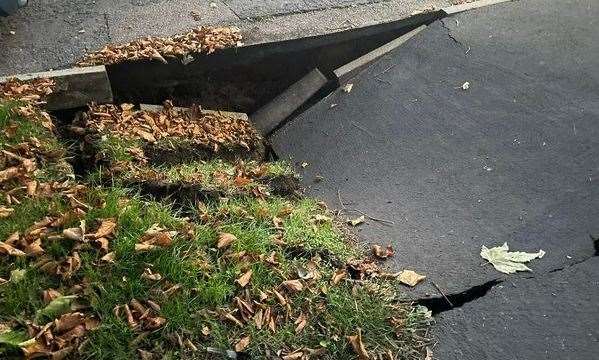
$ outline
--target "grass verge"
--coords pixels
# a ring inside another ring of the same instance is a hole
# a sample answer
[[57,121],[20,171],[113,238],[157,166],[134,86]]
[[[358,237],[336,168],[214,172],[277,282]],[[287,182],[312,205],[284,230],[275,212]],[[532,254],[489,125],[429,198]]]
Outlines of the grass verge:
[[[76,181],[63,172],[53,174],[45,170],[63,161],[65,150],[52,132],[33,116],[23,116],[13,110],[11,103],[0,104],[0,124],[5,134],[0,147],[13,155],[3,154],[0,170],[2,190],[11,195],[0,200],[0,352],[6,358],[34,357],[100,359],[190,359],[212,357],[229,350],[258,359],[346,359],[363,358],[420,359],[426,343],[426,329],[430,317],[426,311],[397,302],[399,285],[343,237],[327,207],[315,200],[282,197],[263,192],[257,195],[251,191],[228,192],[221,188],[223,196],[193,205],[193,212],[182,213],[170,203],[150,199],[116,181],[111,188],[101,185],[106,182]],[[250,178],[253,170],[264,176],[289,175],[289,168],[280,164],[234,163],[213,160],[185,164],[175,168],[153,168],[164,180],[174,182],[196,181],[204,187],[220,187],[224,178],[238,188],[250,188],[261,177]],[[111,154],[115,161],[129,161],[129,144]],[[5,131],[19,123],[17,131]]]

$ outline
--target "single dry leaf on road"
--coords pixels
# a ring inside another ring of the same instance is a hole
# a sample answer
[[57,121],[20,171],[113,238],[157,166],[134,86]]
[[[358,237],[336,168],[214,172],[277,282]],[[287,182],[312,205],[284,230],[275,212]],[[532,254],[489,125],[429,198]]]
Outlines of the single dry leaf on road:
[[237,240],[236,236],[232,234],[228,233],[220,233],[218,237],[217,248],[220,249],[230,246],[233,242]]
[[348,220],[348,222],[351,226],[355,226],[354,227],[364,223],[365,221],[365,216],[363,215],[357,218]]
[[544,250],[540,250],[536,253],[516,252],[509,252],[509,247],[506,242],[502,246],[490,248],[490,249],[483,245],[480,253],[481,257],[490,262],[495,268],[497,270],[503,273],[510,274],[520,271],[533,271],[523,264],[537,258],[542,258],[545,254]]
[[241,352],[247,348],[247,346],[249,346],[251,340],[250,336],[246,336],[239,340],[235,345],[235,351],[237,352]]
[[350,93],[352,90],[354,85],[352,84],[354,83],[348,83],[344,86],[343,86],[342,90],[346,93]]
[[252,270],[250,269],[239,278],[235,281],[243,288],[250,282],[252,274]]
[[357,335],[349,336],[347,337],[354,351],[358,356],[360,360],[366,360],[370,359],[370,358],[365,348],[365,346],[362,340],[362,334],[361,329],[358,328],[358,333]]
[[372,254],[381,259],[386,259],[390,257],[394,256],[394,251],[391,245],[389,245],[385,248],[379,245],[373,245],[371,249],[372,249]]
[[400,272],[399,277],[399,281],[402,283],[411,287],[415,286],[426,278],[426,276],[422,275],[419,274],[411,270],[404,270]]

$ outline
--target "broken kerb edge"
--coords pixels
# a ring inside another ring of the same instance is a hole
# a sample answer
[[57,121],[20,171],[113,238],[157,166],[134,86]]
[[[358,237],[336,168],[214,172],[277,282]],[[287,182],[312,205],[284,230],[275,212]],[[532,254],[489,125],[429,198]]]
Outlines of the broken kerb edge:
[[372,51],[334,70],[334,74],[338,77],[339,83],[344,83],[354,77],[376,60],[400,46],[426,28],[426,25],[422,25],[418,27]]
[[454,5],[440,9],[448,15],[459,13],[465,11],[479,8],[487,6],[501,3],[515,1],[513,0],[477,0],[479,1],[470,2],[462,4]]
[[293,84],[274,99],[251,115],[251,120],[256,127],[263,135],[267,135],[280,125],[286,119],[291,115],[325,85],[329,80],[316,68],[299,80]]
[[113,96],[110,83],[105,66],[93,66],[95,67],[75,68],[43,72],[22,74],[0,77],[0,83],[4,82],[12,78],[14,78],[24,81],[40,78],[49,78],[55,81],[54,92],[49,95],[45,108],[49,110],[58,110],[83,107],[92,102],[99,103],[111,103],[113,100]]
[[[208,114],[219,114],[228,117],[236,119],[244,120],[248,121],[249,119],[248,115],[244,113],[215,110],[211,110],[203,109],[201,111]],[[165,108],[161,105],[145,104],[139,104],[140,110],[157,112],[162,110]],[[179,111],[189,111],[191,108],[181,107],[175,107],[172,109]]]

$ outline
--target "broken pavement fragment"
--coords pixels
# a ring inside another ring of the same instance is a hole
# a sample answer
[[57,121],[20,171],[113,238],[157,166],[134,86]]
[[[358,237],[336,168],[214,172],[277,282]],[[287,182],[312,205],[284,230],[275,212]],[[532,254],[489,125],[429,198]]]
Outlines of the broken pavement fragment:
[[523,264],[537,258],[542,258],[545,254],[544,250],[540,250],[536,253],[516,252],[509,252],[509,247],[506,242],[502,246],[490,248],[490,249],[483,245],[480,253],[481,257],[485,259],[495,267],[495,269],[503,273],[510,274],[520,271],[533,271]]

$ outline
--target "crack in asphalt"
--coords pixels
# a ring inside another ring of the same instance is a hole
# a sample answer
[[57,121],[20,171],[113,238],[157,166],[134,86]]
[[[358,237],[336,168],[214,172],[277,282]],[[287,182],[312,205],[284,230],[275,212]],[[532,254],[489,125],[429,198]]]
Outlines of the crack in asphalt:
[[243,18],[233,9],[231,5],[230,5],[226,2],[225,1],[221,1],[221,3],[225,5],[239,20],[243,20]]
[[[415,303],[426,307],[432,312],[433,316],[459,308],[468,303],[476,301],[485,296],[496,286],[509,281],[507,277],[504,279],[494,279],[479,285],[474,286],[462,292],[450,294],[442,294],[442,296],[416,300]],[[528,276],[520,278],[526,280],[536,279],[547,274],[559,272],[584,263],[593,258],[599,256],[599,237],[589,236],[593,242],[594,250],[592,255],[580,260],[559,268],[553,269],[539,276]]]
[[417,300],[416,303],[426,307],[432,312],[433,316],[435,316],[441,313],[459,308],[466,304],[477,300],[487,295],[492,288],[504,282],[504,280],[496,279],[474,286],[464,291],[457,293],[444,295],[444,296]]
[[445,19],[442,18],[438,20],[440,21],[442,27],[447,31],[447,35],[452,41],[460,46],[464,49],[467,54],[471,48],[467,46],[453,36],[451,30],[447,25],[445,22]]
[[103,16],[106,28],[107,35],[109,42],[112,42],[112,40],[110,28],[109,24],[108,15],[107,13],[103,13]]
[[553,273],[557,272],[562,271],[571,267],[579,265],[595,257],[599,256],[599,236],[595,238],[592,234],[588,234],[592,242],[593,240],[594,251],[593,255],[587,257],[581,260],[566,265],[562,267],[551,270],[547,273]]
[[[254,21],[258,21],[266,19],[272,19],[287,16],[299,14],[305,14],[319,12],[328,10],[339,9],[345,9],[353,7],[358,7],[365,6],[382,3],[387,3],[393,0],[373,0],[366,3],[358,4],[349,4],[337,6],[333,6],[318,8],[310,8],[287,11],[283,11],[250,17],[247,18]],[[308,7],[310,5],[303,0],[302,2]],[[240,17],[241,20],[245,20],[244,19]]]

